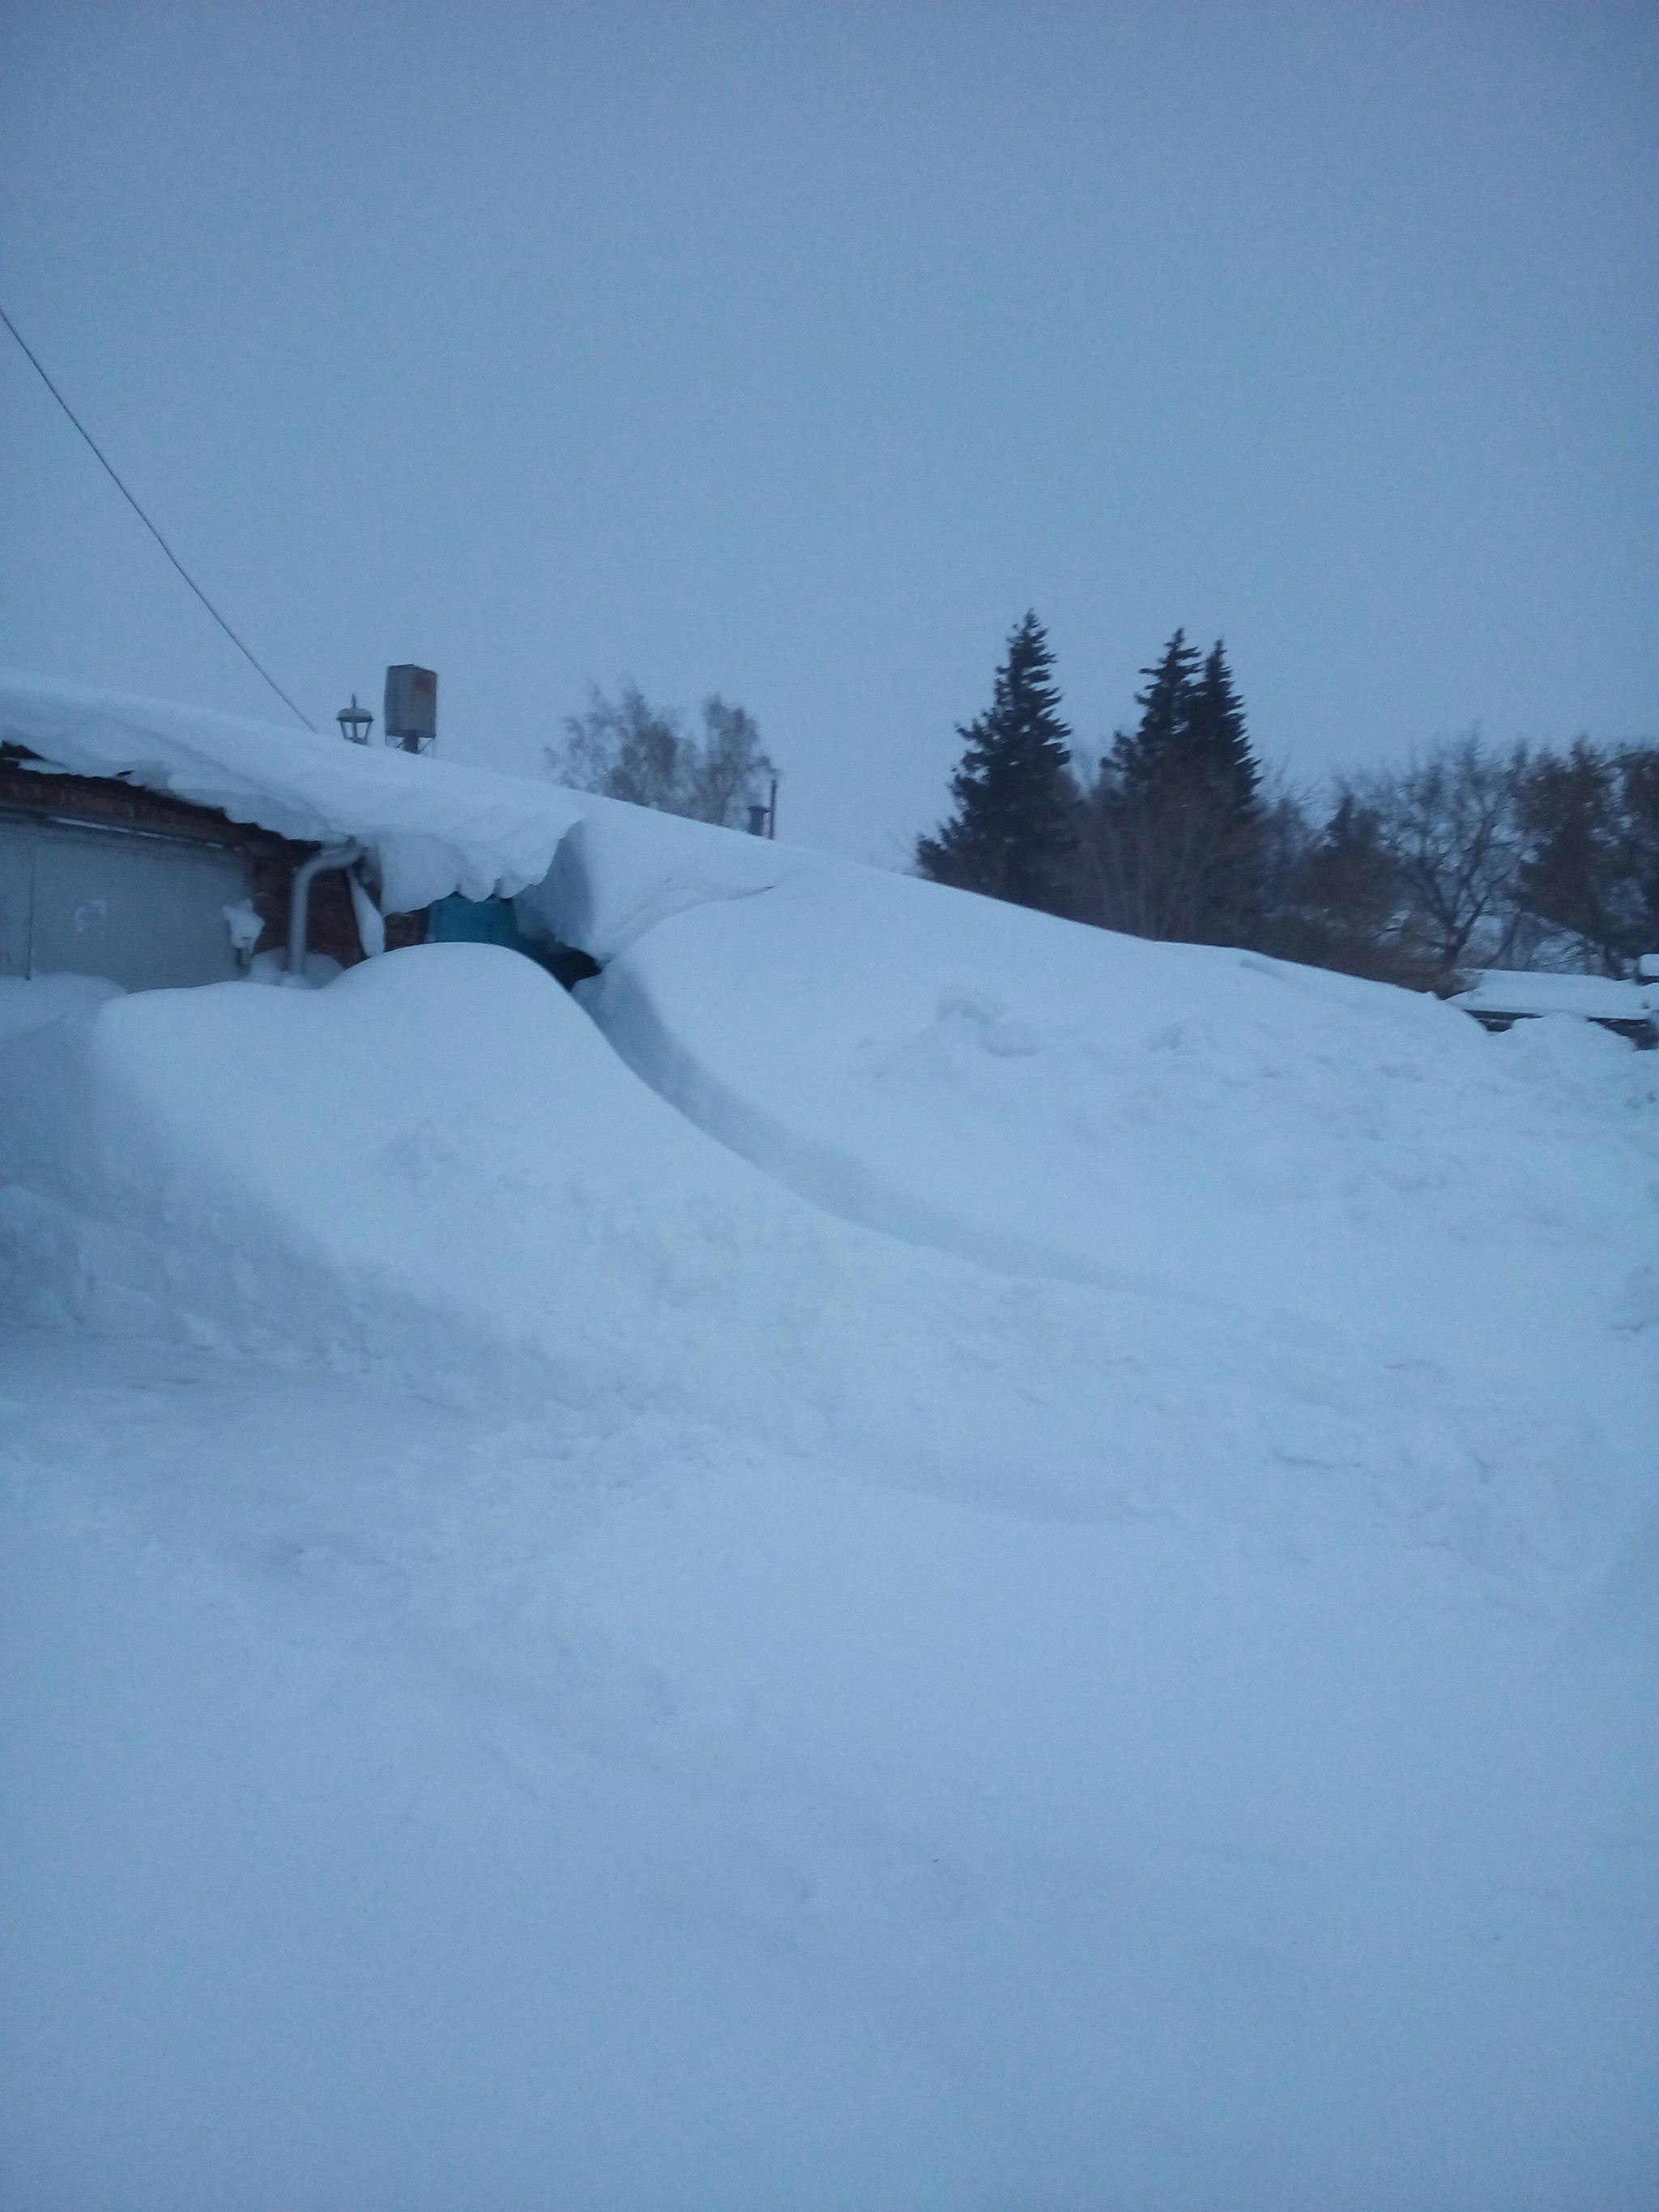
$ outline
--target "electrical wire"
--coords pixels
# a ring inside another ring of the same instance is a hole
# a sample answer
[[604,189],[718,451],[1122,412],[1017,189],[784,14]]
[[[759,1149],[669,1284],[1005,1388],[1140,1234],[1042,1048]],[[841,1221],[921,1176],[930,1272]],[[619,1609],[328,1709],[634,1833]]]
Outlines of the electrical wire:
[[77,431],[144,525],[179,575],[222,630],[273,691],[307,729],[315,733],[315,727],[261,664],[195,582],[53,382],[49,374],[1,305],[0,319]]

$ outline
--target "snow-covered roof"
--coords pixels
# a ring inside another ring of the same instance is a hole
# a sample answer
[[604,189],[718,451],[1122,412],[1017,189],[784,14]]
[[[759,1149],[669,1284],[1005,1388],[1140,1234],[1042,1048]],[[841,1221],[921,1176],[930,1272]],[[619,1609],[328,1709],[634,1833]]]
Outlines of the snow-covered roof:
[[46,767],[88,776],[120,777],[295,840],[328,842],[355,837],[376,856],[386,912],[411,912],[457,890],[467,897],[513,895],[545,878],[560,841],[585,811],[582,798],[547,782],[384,749],[354,746],[336,737],[0,670],[0,741],[25,747]]
[[1449,1003],[1473,1014],[1515,1015],[1573,1014],[1587,1019],[1639,1021],[1650,1012],[1656,994],[1644,985],[1592,975],[1491,969],[1480,972],[1472,988],[1453,998]]

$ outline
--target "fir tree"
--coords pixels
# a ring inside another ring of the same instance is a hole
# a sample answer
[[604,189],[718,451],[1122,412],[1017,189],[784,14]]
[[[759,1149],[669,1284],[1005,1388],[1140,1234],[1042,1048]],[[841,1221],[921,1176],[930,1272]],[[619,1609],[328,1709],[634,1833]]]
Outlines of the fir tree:
[[1246,731],[1244,716],[1220,640],[1203,660],[1178,629],[1158,662],[1141,672],[1147,685],[1136,697],[1141,717],[1133,733],[1119,732],[1087,804],[1085,839],[1094,920],[1150,938],[1222,944],[1255,943],[1261,926],[1261,860],[1265,823],[1259,793],[1259,771]]
[[1260,775],[1246,731],[1244,714],[1225,659],[1224,644],[1218,639],[1204,664],[1202,673],[1190,692],[1187,741],[1192,759],[1199,772],[1219,789],[1233,811],[1242,818],[1249,816],[1257,806]]
[[1043,910],[1059,911],[1063,904],[1078,796],[1069,769],[1068,730],[1059,713],[1060,694],[1051,680],[1054,663],[1043,627],[1030,611],[1010,635],[1006,660],[997,672],[991,710],[959,731],[965,750],[951,784],[957,811],[934,837],[920,838],[915,853],[919,870],[933,880]]
[[1122,799],[1132,803],[1150,800],[1187,781],[1188,743],[1200,653],[1186,643],[1184,630],[1177,629],[1159,661],[1140,672],[1147,688],[1136,695],[1135,703],[1143,710],[1133,734],[1117,733],[1111,759]]

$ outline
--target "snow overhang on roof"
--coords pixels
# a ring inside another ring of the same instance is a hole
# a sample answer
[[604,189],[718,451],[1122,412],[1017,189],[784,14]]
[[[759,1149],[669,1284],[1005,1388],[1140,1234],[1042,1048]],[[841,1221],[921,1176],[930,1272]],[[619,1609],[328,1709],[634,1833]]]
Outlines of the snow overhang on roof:
[[583,798],[549,783],[388,750],[359,748],[332,737],[0,670],[0,741],[25,748],[37,758],[23,765],[94,777],[118,777],[295,840],[325,843],[354,838],[373,853],[381,878],[381,904],[390,913],[415,911],[456,891],[470,898],[512,896],[546,878],[559,842],[585,812]]

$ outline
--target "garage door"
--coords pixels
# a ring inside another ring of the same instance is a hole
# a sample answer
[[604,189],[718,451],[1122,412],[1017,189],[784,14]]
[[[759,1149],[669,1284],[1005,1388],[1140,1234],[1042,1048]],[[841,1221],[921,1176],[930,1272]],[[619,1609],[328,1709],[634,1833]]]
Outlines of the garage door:
[[247,898],[246,864],[238,854],[183,841],[44,824],[0,823],[0,972],[24,975],[76,972],[106,976],[132,990],[230,980],[240,973],[223,908]]

